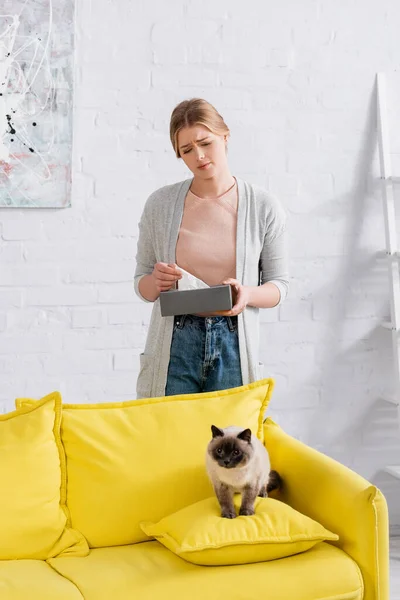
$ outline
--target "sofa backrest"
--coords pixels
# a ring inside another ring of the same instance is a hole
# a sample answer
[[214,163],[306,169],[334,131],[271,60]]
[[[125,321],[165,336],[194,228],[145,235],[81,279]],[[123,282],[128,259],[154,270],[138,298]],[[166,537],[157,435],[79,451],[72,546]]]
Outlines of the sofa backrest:
[[67,504],[71,518],[71,524],[85,536],[91,547],[98,547],[130,544],[148,539],[140,528],[141,521],[155,521],[183,507],[212,495],[213,491],[205,470],[205,456],[207,444],[211,438],[211,424],[223,427],[234,425],[249,428],[263,440],[263,419],[273,388],[273,379],[264,379],[242,387],[210,393],[184,395],[106,404],[63,404],[61,428],[61,438],[65,450],[67,470]]

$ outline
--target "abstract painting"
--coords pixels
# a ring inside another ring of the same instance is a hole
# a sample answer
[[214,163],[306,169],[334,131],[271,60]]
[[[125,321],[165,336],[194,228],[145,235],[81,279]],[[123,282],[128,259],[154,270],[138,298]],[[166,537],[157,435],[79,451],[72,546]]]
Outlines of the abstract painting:
[[71,176],[74,44],[74,0],[1,0],[0,13],[0,207],[53,207],[60,208],[70,206]]

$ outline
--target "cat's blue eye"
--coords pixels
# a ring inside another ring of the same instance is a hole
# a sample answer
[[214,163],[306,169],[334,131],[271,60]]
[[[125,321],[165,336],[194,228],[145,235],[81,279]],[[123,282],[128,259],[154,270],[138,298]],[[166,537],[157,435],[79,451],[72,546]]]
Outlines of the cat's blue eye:
[[221,454],[222,453],[222,449],[220,448],[218,448],[217,451],[218,454]]
[[233,451],[233,453],[235,456],[239,455],[240,451],[239,453],[239,449],[238,451],[237,449]]

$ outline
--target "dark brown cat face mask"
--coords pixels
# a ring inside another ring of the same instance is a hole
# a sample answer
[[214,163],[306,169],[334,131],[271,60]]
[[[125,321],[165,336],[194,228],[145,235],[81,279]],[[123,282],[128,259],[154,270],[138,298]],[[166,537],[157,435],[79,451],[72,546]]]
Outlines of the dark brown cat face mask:
[[253,454],[253,449],[251,445],[251,429],[246,429],[236,435],[225,434],[224,431],[213,425],[211,426],[213,438],[209,445],[209,453],[219,466],[229,469],[247,465]]

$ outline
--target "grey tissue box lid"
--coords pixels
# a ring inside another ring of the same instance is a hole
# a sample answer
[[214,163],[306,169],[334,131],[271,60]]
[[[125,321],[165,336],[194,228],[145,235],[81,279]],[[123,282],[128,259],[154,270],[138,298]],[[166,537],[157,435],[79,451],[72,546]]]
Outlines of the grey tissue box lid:
[[172,290],[160,293],[160,303],[161,313],[162,317],[169,316],[210,312],[228,310],[232,309],[232,294],[230,285],[216,285],[208,288],[204,288],[196,290]]

